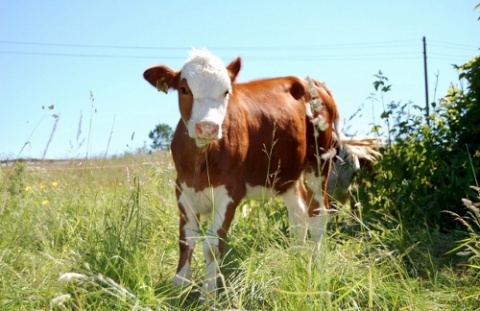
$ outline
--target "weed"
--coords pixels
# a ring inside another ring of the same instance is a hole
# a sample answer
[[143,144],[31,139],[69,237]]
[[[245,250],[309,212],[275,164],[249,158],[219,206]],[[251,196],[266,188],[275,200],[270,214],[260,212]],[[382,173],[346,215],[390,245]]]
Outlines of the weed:
[[[466,215],[462,217],[455,213],[447,212],[454,216],[456,220],[460,222],[467,230],[467,236],[459,241],[458,242],[458,246],[451,251],[455,253],[459,256],[468,258],[468,266],[475,271],[477,275],[480,275],[480,203],[475,203],[468,199],[462,199],[463,203],[467,211]],[[480,187],[472,187],[478,194],[478,198],[480,202]]]

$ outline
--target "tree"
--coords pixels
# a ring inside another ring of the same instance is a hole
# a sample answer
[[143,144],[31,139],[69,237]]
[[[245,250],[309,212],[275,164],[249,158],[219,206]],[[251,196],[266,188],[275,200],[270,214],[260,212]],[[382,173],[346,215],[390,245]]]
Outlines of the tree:
[[172,140],[173,136],[173,132],[172,128],[168,125],[163,123],[159,124],[157,124],[154,130],[150,131],[149,135],[148,135],[150,139],[154,140],[153,141],[150,146],[153,149],[158,149],[165,150],[169,148],[171,140]]

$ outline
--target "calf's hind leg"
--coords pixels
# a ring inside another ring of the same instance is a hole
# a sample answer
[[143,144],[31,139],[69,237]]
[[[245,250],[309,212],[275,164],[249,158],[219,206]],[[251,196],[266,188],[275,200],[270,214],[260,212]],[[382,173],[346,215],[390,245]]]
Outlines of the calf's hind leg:
[[328,175],[322,174],[319,176],[313,172],[305,173],[305,183],[308,189],[308,198],[309,206],[308,204],[309,216],[308,225],[311,238],[313,242],[318,243],[321,239],[326,229],[329,218],[329,204],[328,195],[326,191]]
[[288,191],[281,195],[281,199],[282,198],[288,210],[289,219],[290,227],[295,233],[295,237],[301,245],[304,243],[307,235],[308,209],[306,202],[306,190],[301,180],[298,180]]

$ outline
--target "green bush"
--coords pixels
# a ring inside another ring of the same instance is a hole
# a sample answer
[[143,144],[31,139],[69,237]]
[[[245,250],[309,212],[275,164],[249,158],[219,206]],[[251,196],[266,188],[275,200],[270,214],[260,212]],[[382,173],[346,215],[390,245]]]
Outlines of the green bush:
[[[383,151],[383,156],[374,167],[374,173],[364,177],[367,181],[361,186],[360,197],[365,217],[391,223],[394,225],[400,221],[411,226],[425,226],[443,229],[450,229],[459,224],[448,214],[442,212],[446,210],[462,215],[466,214],[461,198],[471,198],[476,195],[469,186],[478,184],[480,160],[480,108],[479,104],[480,84],[480,57],[476,57],[464,65],[458,66],[460,82],[466,84],[464,88],[452,86],[438,104],[432,103],[433,111],[425,122],[425,108],[408,103],[404,104],[393,102],[388,105],[382,115],[388,128],[382,134],[388,137],[388,142]],[[375,88],[383,100],[383,96],[390,90],[390,86],[386,84],[388,80],[380,73],[374,83]],[[373,130],[380,134],[382,127],[376,125]]]

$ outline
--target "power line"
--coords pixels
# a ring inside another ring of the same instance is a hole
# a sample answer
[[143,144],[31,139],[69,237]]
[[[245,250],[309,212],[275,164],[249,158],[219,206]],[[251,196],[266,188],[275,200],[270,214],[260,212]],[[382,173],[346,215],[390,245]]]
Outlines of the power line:
[[[158,59],[158,56],[152,56],[130,55],[124,55],[102,54],[96,54],[74,53],[65,53],[43,52],[36,52],[14,51],[4,51],[0,50],[0,54],[13,55],[37,56],[46,56],[69,57],[73,57],[96,58],[117,58],[148,59]],[[168,56],[161,58],[168,59],[185,59],[185,57]]]
[[[248,58],[249,60],[264,61],[271,61],[290,60],[303,61],[326,60],[358,60],[381,59],[413,59],[418,57],[419,53],[415,52],[410,52],[400,53],[397,52],[393,53],[389,53],[347,54],[328,54],[306,55],[280,55],[252,56],[244,55],[244,58]],[[159,59],[182,60],[186,58],[183,56],[171,56],[157,55],[153,56],[143,55],[126,55],[104,54],[74,53],[39,52],[21,51],[8,51],[0,50],[0,54],[8,55],[33,56],[73,57],[86,58],[137,59]]]
[[442,47],[451,49],[462,50],[474,50],[474,49],[478,51],[479,47],[479,46],[476,47],[472,45],[460,44],[458,44],[450,42],[436,41],[432,41],[429,45],[438,47]]
[[[352,49],[389,47],[416,46],[416,42],[412,40],[405,41],[396,41],[374,42],[345,43],[343,44],[328,44],[296,46],[289,45],[269,46],[238,46],[224,47],[220,46],[216,47],[210,47],[210,49],[228,51],[236,50],[263,51],[273,51],[283,50],[287,51],[296,50],[334,49]],[[192,48],[190,47],[179,47],[157,46],[145,46],[123,45],[101,45],[87,44],[65,43],[40,42],[28,41],[20,41],[0,40],[0,44],[35,46],[72,48],[92,48],[115,49],[153,50],[179,51],[184,50]]]
[[[353,61],[357,60],[390,59],[402,60],[419,58],[420,54],[418,42],[410,40],[398,41],[368,42],[331,44],[295,46],[291,45],[279,46],[265,46],[211,47],[210,49],[218,51],[235,51],[250,60],[265,61],[279,61],[283,60],[298,61],[337,60]],[[28,46],[40,48],[52,47],[66,49],[72,48],[77,49],[85,49],[135,50],[137,51],[144,50],[170,52],[190,50],[190,47],[146,46],[122,45],[103,45],[68,43],[0,40],[0,45]],[[44,56],[90,58],[123,59],[159,59],[182,60],[185,56],[163,55],[128,55],[109,52],[105,53],[84,53],[51,51],[13,50],[0,50],[0,54],[26,56]],[[450,43],[448,42],[434,41],[432,46],[443,47],[453,50],[471,50],[468,45]],[[454,52],[446,54],[433,51],[430,56],[439,59],[462,57]],[[249,57],[248,53],[257,53]],[[293,52],[299,54],[284,54]],[[260,55],[263,53],[270,53],[267,55]],[[380,49],[385,49],[384,53]]]
[[96,48],[119,49],[126,49],[149,50],[182,50],[185,48],[175,47],[158,47],[136,46],[132,46],[110,45],[102,45],[80,44],[54,43],[46,42],[38,42],[18,41],[14,41],[0,40],[0,44],[22,45],[31,46],[59,47],[63,47],[86,48]]

